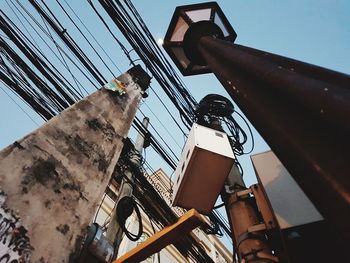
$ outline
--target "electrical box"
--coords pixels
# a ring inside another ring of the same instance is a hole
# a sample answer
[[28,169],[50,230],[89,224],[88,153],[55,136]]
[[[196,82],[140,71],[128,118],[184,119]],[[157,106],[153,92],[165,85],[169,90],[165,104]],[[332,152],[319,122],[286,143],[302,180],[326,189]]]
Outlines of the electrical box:
[[174,197],[173,206],[179,206],[188,209],[194,208],[198,211],[205,214],[209,213],[212,209],[224,185],[224,182],[230,171],[234,163],[234,154],[227,136],[225,133],[196,124],[194,124],[191,130],[178,165],[176,169],[176,176],[173,189],[174,193]]

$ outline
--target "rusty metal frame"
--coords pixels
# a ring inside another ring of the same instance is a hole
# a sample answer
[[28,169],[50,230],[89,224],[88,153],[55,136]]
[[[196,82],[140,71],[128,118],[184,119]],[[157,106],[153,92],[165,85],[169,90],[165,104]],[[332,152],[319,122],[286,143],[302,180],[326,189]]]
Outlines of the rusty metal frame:
[[258,207],[264,221],[267,230],[271,230],[274,229],[279,228],[278,224],[276,220],[272,209],[267,200],[266,196],[264,192],[259,184],[255,184],[250,187],[250,188],[255,198]]

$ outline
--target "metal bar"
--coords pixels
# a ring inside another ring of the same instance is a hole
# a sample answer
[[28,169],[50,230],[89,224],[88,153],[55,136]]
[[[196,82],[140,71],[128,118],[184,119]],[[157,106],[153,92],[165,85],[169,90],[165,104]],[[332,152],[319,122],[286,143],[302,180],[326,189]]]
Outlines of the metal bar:
[[350,164],[350,157],[348,153],[350,146],[348,136],[350,128],[350,77],[345,75],[265,52],[237,45],[210,37],[202,37],[199,43],[199,49],[211,69],[230,95],[276,154],[297,182],[326,219],[339,233],[350,240],[350,182],[349,178]]
[[205,223],[205,221],[201,215],[194,209],[192,209],[186,213],[182,216],[179,219],[176,223],[167,227],[156,233],[149,238],[145,241],[134,248],[113,262],[113,263],[130,262],[140,262],[146,259],[150,256],[176,241],[181,237],[189,233],[194,229],[200,225]]
[[265,195],[259,184],[255,184],[250,187],[251,190],[255,198],[256,202],[257,205],[262,216],[262,217],[267,229],[270,230],[278,228],[278,225],[275,218],[274,217],[273,211],[269,204]]

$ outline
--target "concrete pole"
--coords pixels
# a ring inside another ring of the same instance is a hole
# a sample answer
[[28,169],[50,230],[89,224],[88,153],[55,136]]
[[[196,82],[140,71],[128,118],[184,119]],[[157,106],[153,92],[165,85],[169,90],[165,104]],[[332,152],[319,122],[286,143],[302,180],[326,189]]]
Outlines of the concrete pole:
[[1,187],[0,198],[0,261],[13,262],[50,262],[73,262],[79,256],[82,242],[85,236],[87,228],[109,181],[123,146],[123,140],[127,135],[138,106],[142,91],[148,86],[149,76],[137,66],[117,78],[123,84],[126,93],[121,95],[105,89],[101,89],[70,107],[33,132],[4,149],[0,153],[0,183]]
[[[118,204],[123,197],[128,197],[132,196],[132,191],[133,189],[131,183],[135,182],[133,178],[134,178],[133,173],[129,170],[125,171],[125,175],[127,179],[123,179],[120,188],[118,199],[116,203],[117,204],[113,210],[111,218],[107,229],[106,236],[114,245],[115,249],[114,258],[116,258],[119,247],[123,237],[123,231],[120,226],[118,222],[117,212]],[[140,132],[137,136],[135,146],[135,152],[131,158],[131,162],[136,166],[140,165],[142,151],[145,139],[143,135]],[[143,126],[146,130],[148,126],[149,122],[149,118],[145,117],[143,120]]]

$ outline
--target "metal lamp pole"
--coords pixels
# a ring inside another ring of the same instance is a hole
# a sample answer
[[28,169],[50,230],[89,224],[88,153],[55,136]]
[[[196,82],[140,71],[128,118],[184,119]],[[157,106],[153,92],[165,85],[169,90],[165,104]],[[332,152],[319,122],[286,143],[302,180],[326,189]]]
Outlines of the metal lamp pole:
[[[213,37],[202,37],[199,42],[198,49],[207,62],[209,66],[230,95],[280,159],[294,178],[321,212],[325,218],[341,229],[348,238],[350,234],[350,181],[349,177],[350,166],[348,150],[350,146],[348,135],[350,131],[350,77],[345,75],[257,50],[225,42]],[[338,216],[338,211],[342,211],[342,216]]]
[[[249,193],[245,190],[247,189],[242,177],[242,174],[235,163],[226,179],[224,188],[222,190],[221,197],[225,205],[226,211],[232,231],[232,236],[236,249],[239,262],[261,263],[263,262],[268,263],[279,262],[279,260],[272,252],[265,234],[265,229],[256,231],[255,227],[261,224],[255,205],[251,200]],[[224,131],[219,118],[211,116],[210,128],[215,129],[220,131]],[[200,109],[201,102],[199,106]]]
[[322,214],[327,222],[345,238],[350,240],[350,156],[348,152],[350,141],[348,137],[350,130],[350,76],[284,57],[232,43],[236,35],[223,13],[215,2],[201,4],[180,7],[176,9],[164,41],[164,47],[184,75],[190,75],[213,72],[232,98],[276,154],[290,173]]

